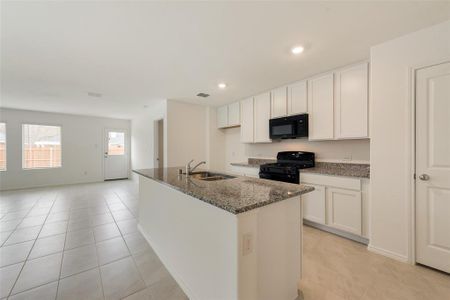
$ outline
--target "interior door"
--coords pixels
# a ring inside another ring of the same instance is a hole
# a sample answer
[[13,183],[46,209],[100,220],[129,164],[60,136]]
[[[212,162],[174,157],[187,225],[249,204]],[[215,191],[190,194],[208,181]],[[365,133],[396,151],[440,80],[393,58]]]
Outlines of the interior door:
[[450,273],[450,62],[421,69],[416,72],[416,198],[416,262]]
[[104,172],[104,176],[105,180],[121,179],[128,178],[129,171],[128,168],[128,146],[126,142],[127,140],[127,130],[106,129],[105,131]]

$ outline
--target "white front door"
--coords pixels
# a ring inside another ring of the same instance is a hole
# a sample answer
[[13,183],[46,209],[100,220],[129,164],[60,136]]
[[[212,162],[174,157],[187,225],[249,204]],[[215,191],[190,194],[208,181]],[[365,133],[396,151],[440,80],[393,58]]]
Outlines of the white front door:
[[418,70],[416,74],[416,209],[416,262],[450,273],[450,63],[445,63]]
[[105,180],[118,179],[128,178],[129,171],[128,168],[128,149],[126,141],[127,141],[127,130],[105,129],[104,158],[104,176]]

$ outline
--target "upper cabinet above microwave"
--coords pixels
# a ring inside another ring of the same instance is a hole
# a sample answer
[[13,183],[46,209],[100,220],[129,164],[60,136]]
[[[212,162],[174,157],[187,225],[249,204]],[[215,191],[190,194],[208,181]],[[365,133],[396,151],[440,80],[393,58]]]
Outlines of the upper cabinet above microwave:
[[276,118],[285,116],[290,115],[295,115],[309,112],[308,111],[307,106],[307,81],[306,80],[298,82],[279,88],[275,89],[271,91],[271,118]]
[[[368,99],[369,81],[368,62],[348,66],[301,81],[284,86],[240,102],[241,126],[241,143],[260,143],[271,142],[269,134],[269,119],[308,113],[309,119],[309,140],[365,139],[369,137],[368,128],[368,120],[369,112]],[[218,128],[235,126],[230,120],[230,106],[218,109]]]
[[218,107],[216,111],[217,111],[217,126],[218,128],[222,128],[235,127],[240,125],[240,102],[236,102],[231,104]]

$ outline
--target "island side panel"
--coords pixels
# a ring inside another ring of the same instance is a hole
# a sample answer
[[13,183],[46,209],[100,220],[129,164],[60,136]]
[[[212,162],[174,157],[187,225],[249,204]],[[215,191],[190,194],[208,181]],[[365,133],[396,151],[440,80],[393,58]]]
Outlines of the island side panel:
[[298,285],[301,273],[302,237],[302,222],[301,201],[299,196],[292,198],[244,213],[238,215],[239,253],[239,299],[246,300],[295,300],[298,295]]
[[160,259],[191,300],[202,299],[211,299],[224,300],[237,299],[238,268],[237,263],[237,216],[150,179],[140,176],[139,223],[139,228]]

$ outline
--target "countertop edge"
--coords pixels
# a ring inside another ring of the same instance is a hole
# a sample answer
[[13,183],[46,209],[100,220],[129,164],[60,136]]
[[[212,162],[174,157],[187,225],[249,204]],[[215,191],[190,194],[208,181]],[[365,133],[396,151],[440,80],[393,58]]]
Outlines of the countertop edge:
[[[277,200],[265,201],[261,202],[241,208],[237,209],[231,209],[227,206],[222,206],[212,200],[199,196],[194,193],[191,193],[167,182],[163,180],[158,179],[143,173],[139,170],[132,170],[132,172],[149,179],[164,185],[186,195],[190,196],[199,200],[206,203],[221,209],[232,214],[236,215],[250,211],[258,208],[263,207],[302,195],[303,194],[313,191],[314,187],[307,185],[301,184],[302,188],[302,191],[292,192],[289,198],[286,198]],[[266,181],[266,179],[258,179],[256,180]]]

